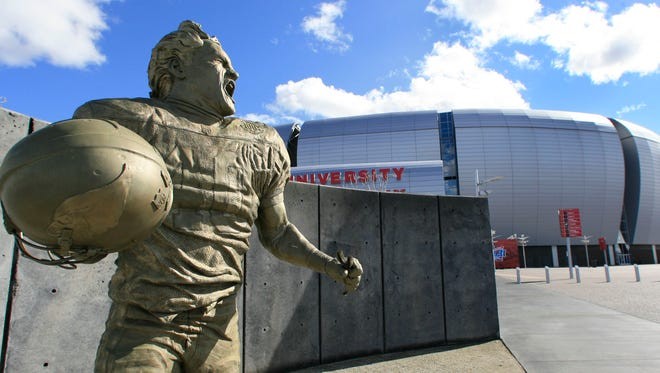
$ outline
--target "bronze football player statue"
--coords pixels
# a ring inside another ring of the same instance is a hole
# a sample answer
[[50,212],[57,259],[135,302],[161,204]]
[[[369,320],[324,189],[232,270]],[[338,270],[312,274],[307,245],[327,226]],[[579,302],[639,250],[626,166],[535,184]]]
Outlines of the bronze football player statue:
[[151,98],[97,100],[86,103],[76,110],[74,117],[112,120],[133,131],[153,145],[163,158],[173,186],[173,201],[171,210],[160,227],[144,241],[118,254],[117,269],[111,281],[109,294],[113,302],[96,358],[96,372],[150,371],[165,372],[238,372],[240,365],[240,348],[236,297],[243,280],[242,259],[247,250],[252,227],[256,225],[262,245],[279,259],[326,274],[352,291],[358,287],[362,272],[361,264],[353,257],[336,259],[318,250],[288,221],[283,198],[284,187],[290,177],[290,162],[285,146],[275,130],[261,123],[230,117],[235,111],[233,95],[238,75],[218,40],[208,35],[195,22],[183,21],[177,30],[163,37],[153,49],[148,71]]

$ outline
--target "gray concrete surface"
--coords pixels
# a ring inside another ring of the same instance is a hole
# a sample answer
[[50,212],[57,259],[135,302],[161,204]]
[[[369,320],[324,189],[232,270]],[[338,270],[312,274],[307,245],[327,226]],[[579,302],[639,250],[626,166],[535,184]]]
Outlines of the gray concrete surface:
[[329,362],[367,354],[383,352],[384,345],[383,334],[383,318],[382,303],[383,299],[381,241],[381,227],[379,193],[357,190],[351,190],[329,187],[321,187],[319,197],[320,249],[333,257],[338,250],[343,250],[345,254],[357,257],[360,261],[364,270],[359,290],[355,293],[345,296],[340,295],[343,290],[333,280],[326,276],[321,276],[321,354],[322,362]]
[[[30,118],[15,112],[0,108],[0,165],[6,153],[15,143],[28,134]],[[8,234],[2,225],[0,225],[0,307],[6,307],[11,285],[10,283],[12,267],[12,263],[14,256],[14,238]],[[0,312],[0,328],[4,333],[5,317],[5,312]]]
[[436,347],[360,358],[294,371],[300,373],[334,372],[343,373],[361,373],[384,372],[390,373],[462,372],[513,373],[524,372],[524,370],[499,339],[488,342]]
[[447,346],[366,357],[305,369],[298,372],[341,372],[345,373],[378,372],[556,372],[660,372],[660,265],[639,265],[641,281],[635,282],[634,266],[610,267],[611,283],[605,282],[604,268],[580,268],[581,284],[571,279],[567,268],[550,268],[551,283],[546,285],[544,268],[521,269],[522,284],[516,284],[515,270],[500,270],[496,271],[499,315],[502,340],[470,345]]
[[[382,230],[383,242],[383,262],[385,342],[385,351],[389,351],[446,342],[444,322],[444,308],[442,278],[443,273],[441,256],[438,209],[433,208],[437,199],[432,196],[386,194],[381,195]],[[415,226],[415,234],[411,232]]]
[[6,372],[35,372],[47,368],[59,372],[80,372],[91,371],[97,346],[102,332],[110,304],[107,294],[107,286],[109,278],[114,271],[114,258],[117,256],[113,254],[92,266],[80,266],[75,271],[41,265],[19,256],[15,282],[17,286],[9,328],[9,341],[6,353]]
[[489,219],[488,200],[484,198],[458,197],[440,197],[439,201],[440,227],[441,234],[444,286],[446,338],[448,342],[453,343],[481,339],[493,339],[499,337],[495,283],[492,268],[494,268],[491,244],[491,235]]
[[[245,327],[244,342],[245,354],[244,363],[246,372],[262,372],[268,370],[284,370],[294,366],[320,365],[319,289],[320,285],[319,274],[278,260],[267,252],[258,241],[255,229],[252,235],[245,268],[246,274],[245,283],[246,305],[244,311]],[[318,216],[318,188],[292,183],[286,189],[285,199],[287,202],[289,219],[313,244],[318,245],[318,219],[309,219],[308,216]]]
[[[548,286],[545,282],[545,274],[544,269],[540,268],[521,269],[521,278],[523,285],[534,285],[541,289],[548,290],[620,312],[658,323],[660,323],[660,265],[639,265],[640,276],[641,282],[636,282],[634,269],[632,265],[609,267],[611,282],[607,283],[603,267],[580,268],[581,284],[577,283],[575,278],[570,280],[567,268],[549,268],[551,282]],[[497,278],[512,282],[516,281],[515,270],[509,269],[496,271]],[[502,283],[498,283],[498,289],[501,288]]]
[[500,270],[496,272],[501,333],[502,339],[524,368],[530,372],[583,372],[587,371],[610,372],[660,372],[660,324],[657,319],[660,312],[660,265],[640,265],[641,281],[636,283],[633,266],[622,266],[611,268],[611,283],[605,282],[603,267],[580,269],[581,284],[569,278],[568,268],[551,268],[551,284],[546,284],[543,269],[527,269],[521,271],[522,284],[516,284],[515,270]]

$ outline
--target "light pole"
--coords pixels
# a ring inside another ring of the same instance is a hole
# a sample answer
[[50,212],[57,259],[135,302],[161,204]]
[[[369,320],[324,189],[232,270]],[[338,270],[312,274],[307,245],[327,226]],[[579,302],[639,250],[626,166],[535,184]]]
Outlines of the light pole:
[[489,191],[485,190],[481,190],[481,186],[484,185],[484,186],[491,182],[497,181],[503,179],[503,176],[498,176],[492,177],[482,181],[479,180],[479,174],[478,169],[475,169],[475,196],[488,195]]
[[529,240],[529,236],[524,235],[526,234],[521,234],[517,239],[519,244],[522,246],[523,260],[524,268],[526,268],[526,258],[525,247]]
[[585,247],[586,261],[587,261],[586,266],[587,267],[589,267],[589,261],[588,246],[590,239],[591,236],[588,236],[584,235],[581,240],[583,243]]
[[[499,237],[499,235],[496,235],[496,231],[491,229],[491,246],[494,254],[495,254],[495,249],[496,249],[494,242],[495,238]],[[498,269],[496,267],[496,263],[495,256],[496,255],[493,255],[493,259],[494,269]]]

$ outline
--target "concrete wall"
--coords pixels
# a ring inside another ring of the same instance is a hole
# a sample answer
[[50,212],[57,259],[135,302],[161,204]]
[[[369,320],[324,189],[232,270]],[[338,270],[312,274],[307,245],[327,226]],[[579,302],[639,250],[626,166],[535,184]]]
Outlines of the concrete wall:
[[460,197],[441,197],[369,192],[295,183],[290,183],[286,191],[287,208],[291,219],[322,250],[333,256],[339,248],[360,259],[365,271],[360,289],[357,293],[341,296],[342,288],[329,279],[275,260],[254,239],[246,261],[246,292],[244,338],[246,372],[284,370],[370,354],[395,351],[433,345],[497,338],[499,332],[487,200],[482,198]]
[[[7,313],[11,311],[12,296],[17,290],[17,284],[13,279],[18,275],[16,271],[19,258],[14,249],[13,238],[5,231],[4,226],[0,226],[0,329],[3,335],[2,344],[2,351],[4,351],[7,343],[5,329],[9,320],[6,317]],[[30,133],[47,125],[46,122],[17,113],[0,107],[0,164],[4,159],[5,155],[12,145]],[[0,365],[4,362],[5,357],[4,352],[0,357]]]
[[[438,197],[356,191],[294,183],[287,186],[286,199],[290,218],[308,238],[332,256],[340,249],[359,258],[366,269],[358,292],[342,297],[342,287],[326,277],[278,261],[262,248],[253,233],[251,248],[245,260],[245,286],[239,302],[244,354],[243,365],[246,372],[276,371],[318,364],[356,356],[441,344],[497,338],[499,334],[487,199],[465,197]],[[91,371],[96,348],[109,307],[107,283],[114,269],[113,258],[72,270],[41,266],[15,254],[11,237],[0,235],[2,303],[9,305],[1,314],[7,321],[3,334],[6,341],[2,354],[7,371],[35,371],[46,367],[55,371]],[[26,134],[36,121],[0,109],[0,154],[4,154],[11,144]]]

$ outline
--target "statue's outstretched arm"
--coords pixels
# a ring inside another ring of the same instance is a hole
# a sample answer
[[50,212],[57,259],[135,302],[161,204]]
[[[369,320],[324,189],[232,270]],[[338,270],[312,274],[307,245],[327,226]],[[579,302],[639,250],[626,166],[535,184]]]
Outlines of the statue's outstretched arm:
[[337,259],[330,256],[319,250],[304,237],[292,223],[288,222],[284,203],[280,202],[274,205],[260,209],[257,221],[257,226],[261,243],[274,255],[280,259],[299,266],[303,266],[327,275],[337,281],[344,284],[347,292],[356,290],[359,285],[362,273],[362,267],[358,260],[353,257]]

